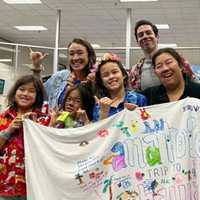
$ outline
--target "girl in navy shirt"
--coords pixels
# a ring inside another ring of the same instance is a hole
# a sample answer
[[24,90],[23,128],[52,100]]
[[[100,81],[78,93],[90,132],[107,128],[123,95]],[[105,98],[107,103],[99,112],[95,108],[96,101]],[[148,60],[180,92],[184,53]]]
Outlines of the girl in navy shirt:
[[145,96],[142,95],[133,91],[127,91],[128,81],[128,75],[121,62],[118,56],[114,54],[110,53],[106,53],[99,64],[96,74],[96,80],[97,96],[96,100],[97,102],[94,108],[93,113],[93,120],[96,121],[106,118],[124,109],[124,107],[130,108],[136,106],[145,106],[147,103]]

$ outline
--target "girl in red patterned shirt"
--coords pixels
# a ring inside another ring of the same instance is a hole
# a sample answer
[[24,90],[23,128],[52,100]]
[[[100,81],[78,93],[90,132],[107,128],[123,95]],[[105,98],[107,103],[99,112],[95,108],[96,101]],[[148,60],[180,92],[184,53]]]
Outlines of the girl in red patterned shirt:
[[17,80],[15,84],[8,94],[8,102],[9,106],[4,112],[0,114],[0,200],[25,200],[26,198],[25,168],[24,163],[24,150],[23,133],[23,129],[22,125],[23,117],[28,117],[44,125],[48,125],[49,121],[40,110],[42,107],[45,94],[43,86],[40,80],[31,75],[26,75]]

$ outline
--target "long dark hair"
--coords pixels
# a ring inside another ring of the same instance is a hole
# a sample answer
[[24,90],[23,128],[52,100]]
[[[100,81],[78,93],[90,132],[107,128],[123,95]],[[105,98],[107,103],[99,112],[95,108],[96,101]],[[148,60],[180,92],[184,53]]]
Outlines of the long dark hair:
[[64,99],[63,110],[65,110],[65,103],[67,98],[73,90],[78,90],[80,94],[81,104],[81,109],[84,109],[86,112],[89,120],[92,121],[93,119],[93,108],[95,104],[94,94],[91,83],[82,83],[78,85],[73,87],[68,90],[67,91]]
[[113,60],[110,59],[106,60],[101,61],[97,68],[95,82],[96,80],[96,95],[100,98],[104,96],[110,97],[109,91],[107,89],[104,85],[102,80],[100,71],[102,66],[106,64],[107,63],[116,63],[121,71],[124,78],[124,88],[126,89],[128,86],[128,74],[126,70],[123,66],[121,62],[117,60]]
[[20,86],[21,86],[28,83],[33,83],[34,87],[36,91],[36,99],[33,105],[32,104],[32,109],[39,108],[37,109],[41,109],[42,105],[43,105],[43,101],[45,100],[46,95],[44,87],[40,79],[32,75],[27,75],[23,76],[16,81],[14,85],[10,90],[7,97],[8,101],[8,105],[11,106],[13,106],[16,110],[18,106],[15,101],[15,96],[16,92]]
[[[74,38],[68,45],[68,50],[72,43],[74,43],[79,44],[83,46],[87,49],[88,55],[88,62],[87,67],[86,65],[83,69],[83,73],[85,77],[86,76],[90,73],[90,71],[95,63],[96,63],[96,55],[94,50],[92,46],[88,41],[78,38]],[[70,70],[73,71],[72,67],[70,65]]]

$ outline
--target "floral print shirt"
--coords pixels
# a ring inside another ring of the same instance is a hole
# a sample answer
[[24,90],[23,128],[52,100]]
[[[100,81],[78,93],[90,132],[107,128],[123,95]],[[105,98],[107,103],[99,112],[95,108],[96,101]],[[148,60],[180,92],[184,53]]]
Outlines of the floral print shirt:
[[53,74],[52,77],[47,80],[44,84],[45,88],[47,93],[49,106],[50,108],[54,108],[54,107],[59,105],[58,100],[60,95],[63,91],[64,90],[67,83],[67,80],[70,74],[70,71],[66,69],[67,70],[63,70],[56,72],[58,73]]
[[[0,197],[3,196],[7,197],[22,196],[26,196],[25,172],[24,155],[24,149],[23,132],[23,128],[19,128],[21,129],[16,130],[6,142],[3,147],[0,151]],[[10,107],[4,112],[0,114],[0,133],[0,137],[4,137],[1,134],[4,130],[8,128],[9,124],[16,118],[17,114],[16,110],[14,108]],[[47,126],[50,120],[50,117],[42,115],[42,113],[38,111],[40,110],[35,110],[33,111],[37,113],[39,123]]]

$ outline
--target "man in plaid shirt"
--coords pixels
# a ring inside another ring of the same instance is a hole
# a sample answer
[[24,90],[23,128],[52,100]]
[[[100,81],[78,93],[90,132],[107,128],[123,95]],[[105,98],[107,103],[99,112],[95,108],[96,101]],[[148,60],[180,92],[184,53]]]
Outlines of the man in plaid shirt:
[[[145,88],[155,86],[160,84],[160,82],[154,72],[151,59],[153,55],[158,49],[159,36],[157,27],[149,21],[145,20],[141,20],[136,23],[135,28],[135,37],[138,44],[141,48],[144,54],[144,57],[139,60],[138,63],[131,68],[129,76],[130,84],[130,88],[136,90],[141,91],[139,90],[144,90]],[[183,62],[184,64],[183,69],[186,74],[192,79],[196,78],[195,77],[188,62],[183,58]]]

